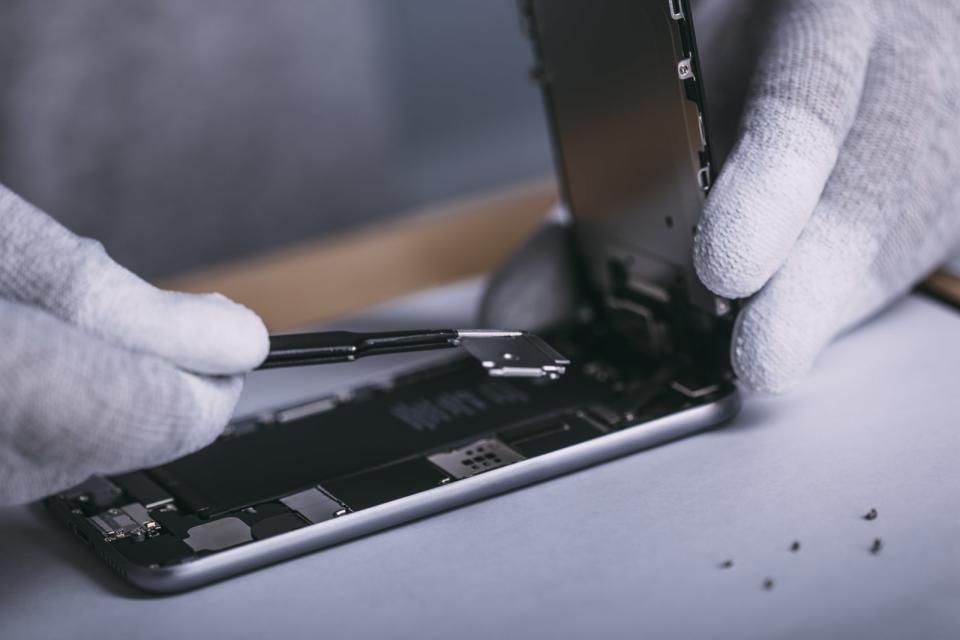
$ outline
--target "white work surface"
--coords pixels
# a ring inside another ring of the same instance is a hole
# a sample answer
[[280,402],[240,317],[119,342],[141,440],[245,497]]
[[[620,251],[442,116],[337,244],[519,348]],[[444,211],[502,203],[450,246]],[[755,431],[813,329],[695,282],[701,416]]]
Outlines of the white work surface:
[[[0,635],[4,638],[523,638],[786,638],[960,638],[960,314],[932,301],[913,296],[830,348],[809,378],[789,397],[747,398],[742,414],[726,427],[171,598],[145,596],[124,585],[35,506],[0,510]],[[239,411],[245,412],[321,394],[409,357],[392,357],[360,363],[254,374]],[[469,324],[478,289],[475,282],[418,295],[366,315],[356,327]],[[880,555],[868,552],[875,537],[884,540]],[[880,513],[874,522],[860,518],[871,507]],[[771,591],[760,586],[767,576],[775,581]],[[735,562],[731,569],[717,568],[728,557]],[[800,552],[788,551],[793,540],[801,541]]]

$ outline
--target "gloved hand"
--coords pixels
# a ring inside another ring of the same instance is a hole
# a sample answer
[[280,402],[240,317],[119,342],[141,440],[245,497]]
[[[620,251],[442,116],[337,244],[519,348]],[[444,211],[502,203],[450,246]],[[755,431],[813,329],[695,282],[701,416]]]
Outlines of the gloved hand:
[[[838,333],[857,324],[905,292],[918,280],[960,248],[960,47],[960,4],[955,0],[926,0],[920,5],[893,0],[785,0],[774,5],[771,32],[757,64],[738,139],[709,196],[696,240],[695,264],[702,281],[716,293],[737,299],[751,296],[739,318],[733,335],[732,363],[744,387],[778,393],[791,387],[812,365],[819,352]],[[566,258],[566,246],[557,239],[558,227],[542,229],[494,280],[482,306],[485,321],[492,325],[537,327],[546,319],[535,307],[508,304],[537,274],[555,270]],[[701,57],[713,55],[708,46],[701,48]]]
[[93,473],[120,472],[168,461],[213,441],[227,422],[241,390],[243,374],[265,358],[269,343],[263,323],[253,312],[218,295],[192,295],[158,290],[110,260],[99,243],[78,237],[0,185],[0,401],[0,504],[26,502],[77,484]]
[[856,324],[902,294],[960,246],[960,43],[960,4],[954,0],[926,0],[918,5],[890,0],[792,0],[783,4],[756,72],[738,140],[709,197],[696,241],[695,257],[698,274],[710,290],[736,299],[756,294],[742,312],[734,335],[733,364],[741,380],[753,389],[784,391],[811,367],[819,351],[839,332]]

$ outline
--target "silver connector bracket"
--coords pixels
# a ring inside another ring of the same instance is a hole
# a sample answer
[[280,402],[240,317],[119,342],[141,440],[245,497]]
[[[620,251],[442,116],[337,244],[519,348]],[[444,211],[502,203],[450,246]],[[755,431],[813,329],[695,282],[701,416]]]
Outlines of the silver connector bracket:
[[526,377],[530,378],[547,377],[555,379],[564,372],[570,361],[537,336],[528,332],[487,330],[457,330],[458,340],[463,348],[481,362],[491,376],[504,377]]
[[159,524],[150,517],[145,507],[139,503],[132,503],[121,507],[109,509],[101,513],[88,518],[89,522],[99,530],[107,542],[130,537],[136,538],[154,534],[160,530]]

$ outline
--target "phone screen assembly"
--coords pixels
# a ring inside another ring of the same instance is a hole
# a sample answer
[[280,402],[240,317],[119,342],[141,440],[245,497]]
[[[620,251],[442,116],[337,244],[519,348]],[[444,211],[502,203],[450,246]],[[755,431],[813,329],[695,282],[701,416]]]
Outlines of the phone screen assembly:
[[595,302],[595,319],[588,324],[558,328],[543,336],[572,362],[560,379],[495,379],[474,359],[456,358],[393,379],[231,424],[217,442],[193,454],[158,467],[111,477],[97,477],[46,501],[49,510],[123,578],[144,589],[163,593],[188,589],[716,426],[736,413],[739,399],[728,366],[730,307],[701,288],[690,267],[692,235],[711,176],[692,24],[687,3],[679,0],[533,0],[519,3],[523,22],[533,41],[537,71],[549,117],[563,196],[574,217],[585,279]]

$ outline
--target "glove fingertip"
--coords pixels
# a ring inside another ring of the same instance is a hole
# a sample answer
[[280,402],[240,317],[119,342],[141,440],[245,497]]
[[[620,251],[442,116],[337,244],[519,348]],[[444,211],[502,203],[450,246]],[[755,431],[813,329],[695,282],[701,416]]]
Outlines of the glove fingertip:
[[184,326],[180,329],[184,332],[194,331],[183,352],[172,358],[182,368],[198,373],[213,375],[232,375],[245,373],[259,366],[266,357],[269,350],[269,339],[267,330],[261,318],[250,309],[219,294],[180,294],[165,292],[169,295],[184,296],[183,300],[190,308],[190,312],[183,314],[185,318],[192,321],[190,327]]
[[756,269],[745,269],[737,262],[735,250],[730,248],[735,239],[731,239],[723,229],[717,229],[716,225],[700,224],[694,246],[694,266],[697,274],[704,286],[717,295],[733,299],[745,298],[759,291],[767,279],[766,274],[761,273]]
[[239,376],[219,376],[214,378],[194,377],[184,374],[192,383],[196,398],[195,405],[198,410],[196,417],[189,429],[189,436],[185,441],[183,453],[187,453],[207,445],[218,437],[231,418],[243,388],[243,378]]
[[785,371],[776,367],[771,367],[764,357],[757,353],[749,352],[745,354],[737,354],[732,358],[733,368],[740,386],[749,391],[777,395],[787,393],[795,387],[801,374]]
[[810,206],[777,206],[767,169],[751,160],[749,150],[744,153],[741,149],[729,160],[706,202],[694,242],[694,266],[704,285],[716,294],[729,298],[746,298],[760,290],[785,260]]
[[196,451],[210,444],[220,436],[232,415],[243,387],[243,379],[239,376],[207,377],[169,368],[166,383],[168,387],[153,400],[154,404],[141,421],[138,430],[125,440],[125,458],[122,464],[124,470],[139,468],[165,463]]
[[731,362],[740,386],[751,391],[772,394],[781,394],[791,391],[812,367],[822,345],[804,330],[804,323],[796,318],[784,317],[783,310],[769,300],[755,299],[737,318],[731,342]]

